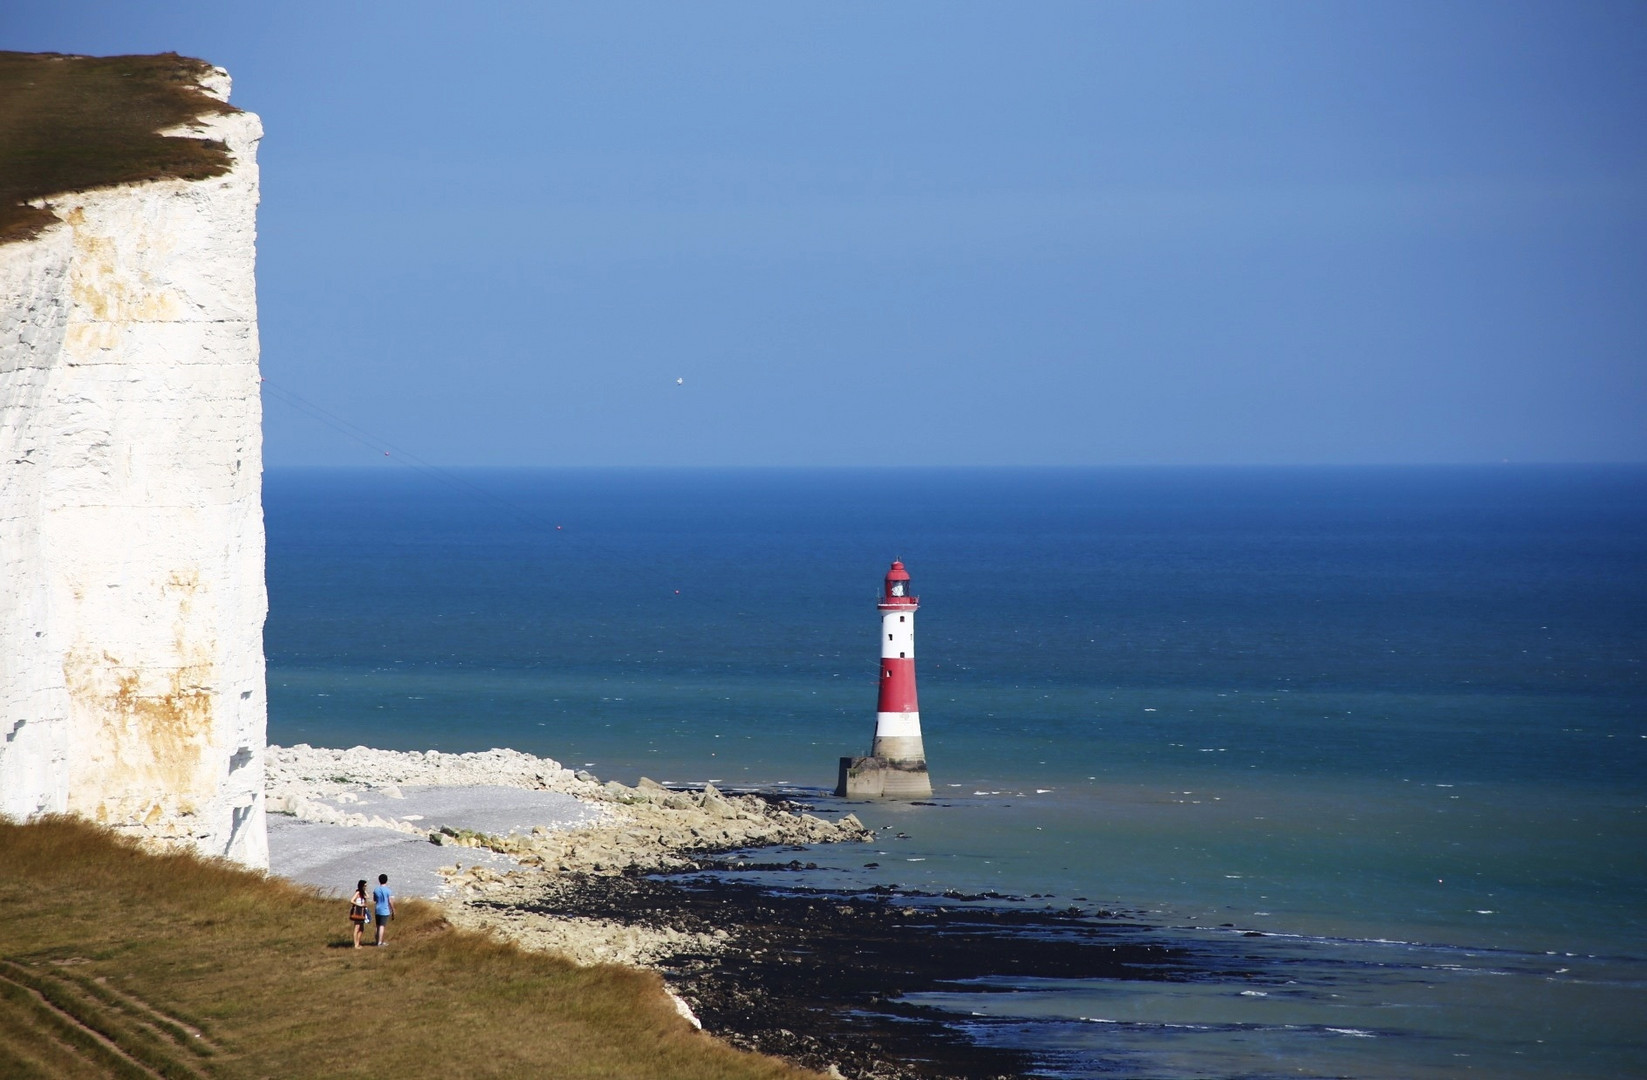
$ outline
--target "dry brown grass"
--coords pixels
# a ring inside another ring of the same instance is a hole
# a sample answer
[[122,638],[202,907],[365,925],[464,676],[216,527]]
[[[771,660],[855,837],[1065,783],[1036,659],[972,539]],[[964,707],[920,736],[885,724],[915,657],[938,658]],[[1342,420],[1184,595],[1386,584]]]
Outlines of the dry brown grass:
[[156,134],[210,113],[232,111],[229,106],[199,91],[197,84],[210,65],[177,55],[96,57],[0,52],[0,243],[28,237],[55,219],[49,212],[28,206],[25,202],[65,192],[164,178],[200,179],[222,174],[231,163],[221,142]]
[[44,1078],[110,1076],[182,1079],[276,1077],[504,1077],[800,1080],[811,1075],[774,1060],[738,1052],[694,1030],[676,1015],[655,974],[614,967],[582,967],[449,927],[432,904],[408,900],[394,925],[389,949],[350,949],[345,903],[292,884],[189,855],[152,855],[79,820],[49,819],[24,826],[0,820],[0,1076]]

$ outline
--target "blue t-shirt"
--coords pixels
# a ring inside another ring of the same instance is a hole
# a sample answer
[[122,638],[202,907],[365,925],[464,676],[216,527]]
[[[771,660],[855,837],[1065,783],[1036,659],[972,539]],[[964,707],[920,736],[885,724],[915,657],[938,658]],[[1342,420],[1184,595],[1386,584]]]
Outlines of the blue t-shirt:
[[391,915],[390,901],[393,892],[385,885],[377,885],[372,892],[372,896],[375,906],[375,914],[380,917],[387,917]]

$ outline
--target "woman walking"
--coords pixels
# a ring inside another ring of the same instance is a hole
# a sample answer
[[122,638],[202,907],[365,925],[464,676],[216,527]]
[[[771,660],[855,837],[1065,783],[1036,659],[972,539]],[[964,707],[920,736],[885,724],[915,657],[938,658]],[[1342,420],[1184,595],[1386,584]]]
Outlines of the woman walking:
[[357,949],[362,946],[362,933],[364,924],[368,921],[368,898],[366,893],[367,882],[364,878],[358,881],[356,890],[350,901],[349,917],[353,927],[353,946]]

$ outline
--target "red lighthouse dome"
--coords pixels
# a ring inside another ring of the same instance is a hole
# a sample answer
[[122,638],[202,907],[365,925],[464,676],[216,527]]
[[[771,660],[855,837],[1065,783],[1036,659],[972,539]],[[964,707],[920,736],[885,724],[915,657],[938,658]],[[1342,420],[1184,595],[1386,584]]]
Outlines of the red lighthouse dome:
[[911,579],[909,574],[901,561],[894,560],[885,577],[882,596],[878,606],[883,610],[890,608],[914,610],[918,605],[918,598],[912,594]]

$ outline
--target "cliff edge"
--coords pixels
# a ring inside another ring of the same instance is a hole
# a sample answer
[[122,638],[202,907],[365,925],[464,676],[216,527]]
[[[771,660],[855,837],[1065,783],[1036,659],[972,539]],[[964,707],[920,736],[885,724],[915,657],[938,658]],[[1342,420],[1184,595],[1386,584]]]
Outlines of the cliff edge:
[[200,61],[170,56],[94,58],[0,53],[0,445],[0,812],[19,819],[66,810],[125,831],[262,867],[268,862],[263,793],[266,704],[262,631],[266,610],[261,482],[261,417],[254,273],[258,117],[228,106],[229,77]]

